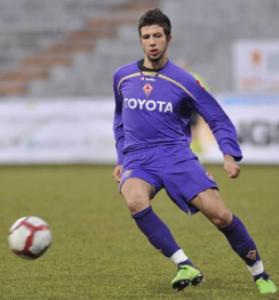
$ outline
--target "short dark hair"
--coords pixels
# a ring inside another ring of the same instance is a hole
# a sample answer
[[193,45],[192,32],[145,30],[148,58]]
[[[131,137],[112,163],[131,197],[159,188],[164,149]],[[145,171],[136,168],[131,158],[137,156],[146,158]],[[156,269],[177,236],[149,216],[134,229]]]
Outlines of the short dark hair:
[[148,10],[144,15],[143,14],[139,20],[138,29],[139,35],[141,35],[141,28],[144,26],[158,25],[162,27],[166,36],[168,37],[171,33],[171,24],[170,20],[167,15],[166,15],[158,8]]

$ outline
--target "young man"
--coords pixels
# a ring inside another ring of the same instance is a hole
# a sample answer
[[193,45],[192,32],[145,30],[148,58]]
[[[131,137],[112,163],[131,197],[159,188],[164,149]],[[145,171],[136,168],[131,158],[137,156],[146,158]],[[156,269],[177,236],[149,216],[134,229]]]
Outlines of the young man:
[[115,180],[120,182],[120,190],[137,225],[152,245],[173,261],[178,267],[177,273],[172,282],[173,289],[182,290],[189,284],[196,285],[204,279],[202,274],[176,242],[172,234],[165,223],[156,215],[151,206],[151,200],[160,189],[164,188],[171,199],[184,211],[190,214],[200,211],[224,234],[234,251],[243,259],[251,273],[261,294],[275,293],[277,288],[266,273],[258,251],[254,242],[243,224],[224,204],[219,194],[217,184],[207,174],[189,147],[191,139],[189,122],[192,111],[196,110],[206,121],[214,134],[224,157],[224,168],[230,178],[237,178],[240,172],[237,161],[241,160],[242,156],[237,140],[235,128],[215,99],[188,73],[171,62],[167,55],[167,49],[171,39],[171,24],[168,17],[158,9],[148,10],[140,19],[138,29],[141,43],[144,53],[144,59],[119,68],[114,75],[114,91],[116,104],[114,122],[114,131],[118,156],[118,163],[113,172]]

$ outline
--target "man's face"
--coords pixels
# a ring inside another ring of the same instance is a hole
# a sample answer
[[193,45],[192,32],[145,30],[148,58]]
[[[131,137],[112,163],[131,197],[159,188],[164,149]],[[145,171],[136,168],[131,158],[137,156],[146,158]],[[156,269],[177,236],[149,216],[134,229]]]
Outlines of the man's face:
[[144,52],[147,59],[152,62],[158,62],[166,53],[167,48],[169,40],[170,40],[170,36],[167,38],[162,27],[158,25],[153,25],[149,26],[145,26],[141,27],[141,34],[140,39],[143,49]]

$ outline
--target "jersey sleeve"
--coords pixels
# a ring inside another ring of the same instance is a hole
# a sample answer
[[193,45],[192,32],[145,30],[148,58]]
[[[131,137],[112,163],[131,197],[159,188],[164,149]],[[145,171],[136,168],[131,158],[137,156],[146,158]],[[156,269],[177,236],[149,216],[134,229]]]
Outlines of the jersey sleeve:
[[186,88],[190,93],[190,97],[192,100],[192,104],[195,109],[205,120],[209,126],[216,139],[220,149],[224,156],[227,154],[233,156],[239,162],[242,158],[242,154],[237,139],[237,133],[235,128],[233,124],[222,108],[214,97],[193,77],[189,79],[189,83]]
[[122,164],[123,158],[124,137],[123,125],[122,114],[122,97],[119,91],[118,90],[118,83],[117,76],[115,73],[113,80],[113,87],[115,102],[115,107],[113,125],[114,136],[117,153],[117,164]]

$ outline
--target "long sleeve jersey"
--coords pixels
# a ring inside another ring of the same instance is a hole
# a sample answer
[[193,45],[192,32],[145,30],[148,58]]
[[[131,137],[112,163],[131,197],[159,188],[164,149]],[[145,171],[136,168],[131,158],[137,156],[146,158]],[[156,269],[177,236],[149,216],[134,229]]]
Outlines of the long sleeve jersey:
[[147,71],[142,68],[140,61],[123,66],[115,72],[113,80],[114,93],[115,97],[114,132],[118,157],[118,164],[122,164],[123,160],[124,154],[130,151],[152,147],[159,145],[174,145],[181,144],[189,148],[191,140],[190,119],[193,110],[197,111],[206,121],[214,135],[223,154],[229,154],[239,161],[242,157],[241,151],[237,141],[237,136],[235,128],[230,120],[213,96],[205,90],[191,74],[174,64],[169,60],[162,69],[156,71],[149,70]]

